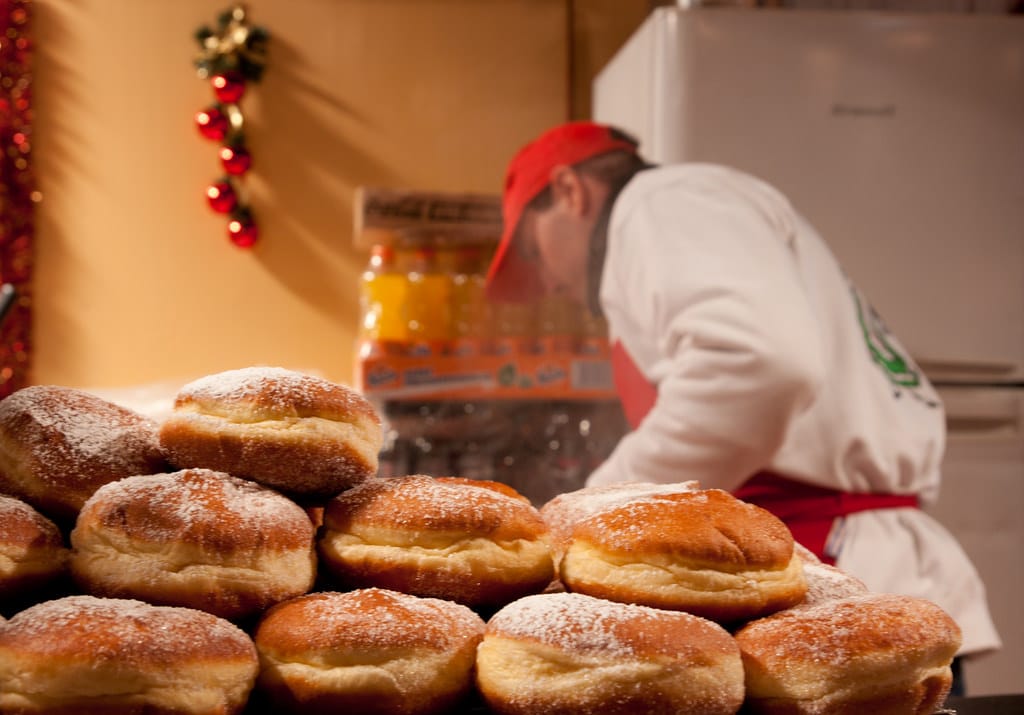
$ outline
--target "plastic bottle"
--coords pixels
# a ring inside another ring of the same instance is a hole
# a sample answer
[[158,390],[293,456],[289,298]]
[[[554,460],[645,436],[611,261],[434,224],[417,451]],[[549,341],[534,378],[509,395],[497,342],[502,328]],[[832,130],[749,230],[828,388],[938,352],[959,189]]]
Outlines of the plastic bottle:
[[537,309],[537,328],[538,336],[537,349],[542,354],[550,356],[567,356],[572,353],[577,336],[580,331],[580,309],[568,298],[556,295],[548,295],[539,299]]
[[602,317],[595,315],[587,309],[582,309],[578,317],[579,327],[576,342],[576,354],[581,356],[605,359],[609,358],[609,346],[607,334],[607,323]]
[[451,311],[450,307],[451,285],[451,274],[443,270],[438,259],[438,247],[430,244],[421,244],[412,248],[412,260],[406,275],[407,291],[404,307],[404,322],[409,342],[408,354],[423,357],[438,355],[444,352],[444,345],[451,335]]
[[492,354],[513,359],[526,354],[536,353],[536,337],[535,322],[536,304],[531,302],[496,302],[491,304],[491,313],[493,317],[491,336],[488,343],[488,351]]
[[362,316],[361,337],[372,354],[388,354],[408,339],[403,312],[407,290],[406,277],[399,268],[395,249],[389,245],[376,245],[372,249],[368,264],[362,275],[360,297]]
[[484,254],[481,246],[472,244],[458,246],[453,251],[451,306],[451,329],[452,333],[451,350],[452,354],[467,358],[474,358],[484,352],[484,342],[489,330],[489,306],[485,291]]

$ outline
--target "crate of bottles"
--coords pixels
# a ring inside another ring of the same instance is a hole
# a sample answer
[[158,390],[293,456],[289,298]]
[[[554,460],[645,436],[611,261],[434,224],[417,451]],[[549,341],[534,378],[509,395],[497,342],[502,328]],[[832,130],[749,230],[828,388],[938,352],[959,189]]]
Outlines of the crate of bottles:
[[450,474],[508,482],[536,502],[578,487],[626,430],[614,392],[604,322],[564,299],[543,296],[526,303],[490,303],[485,296],[485,274],[502,227],[499,197],[361,189],[357,201],[356,241],[368,256],[361,282],[361,323],[357,351],[357,383],[384,416],[388,434],[381,469],[388,474]]

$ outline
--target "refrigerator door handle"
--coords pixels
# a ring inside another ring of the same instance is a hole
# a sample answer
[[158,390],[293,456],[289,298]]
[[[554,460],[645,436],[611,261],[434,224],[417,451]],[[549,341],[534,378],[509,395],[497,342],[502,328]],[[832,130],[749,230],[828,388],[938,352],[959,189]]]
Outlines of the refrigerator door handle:
[[933,382],[952,381],[979,381],[1004,379],[1017,373],[1021,367],[1011,362],[990,362],[966,361],[920,357],[915,359],[919,367]]
[[1019,430],[1019,421],[1015,419],[1009,419],[974,417],[954,417],[947,418],[947,431],[951,437],[964,436],[1005,436],[1016,435]]
[[1024,391],[1006,388],[962,387],[945,387],[938,390],[945,406],[947,426],[950,435],[968,435],[979,436],[984,435],[1001,436],[1016,435],[1020,433],[1022,420],[1024,416]]

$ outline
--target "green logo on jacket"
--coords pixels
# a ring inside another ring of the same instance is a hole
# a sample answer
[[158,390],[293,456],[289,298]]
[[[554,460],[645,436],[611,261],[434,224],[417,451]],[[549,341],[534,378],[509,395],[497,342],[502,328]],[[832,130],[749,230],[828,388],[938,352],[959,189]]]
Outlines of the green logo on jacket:
[[937,407],[939,403],[922,393],[924,385],[919,368],[905,355],[881,317],[857,288],[851,284],[851,293],[864,339],[872,359],[883,371],[895,389],[895,396],[899,397],[905,390],[930,407]]

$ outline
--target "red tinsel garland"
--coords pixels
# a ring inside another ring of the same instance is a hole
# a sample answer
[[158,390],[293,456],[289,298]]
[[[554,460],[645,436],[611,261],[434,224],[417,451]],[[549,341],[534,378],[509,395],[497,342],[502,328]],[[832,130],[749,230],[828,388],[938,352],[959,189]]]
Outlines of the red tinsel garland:
[[31,346],[31,284],[33,260],[34,205],[39,199],[31,167],[32,118],[31,95],[31,43],[30,34],[31,0],[0,0],[0,147],[4,148],[0,160],[0,282],[13,284],[17,291],[17,301],[0,326],[0,398],[29,384]]

